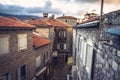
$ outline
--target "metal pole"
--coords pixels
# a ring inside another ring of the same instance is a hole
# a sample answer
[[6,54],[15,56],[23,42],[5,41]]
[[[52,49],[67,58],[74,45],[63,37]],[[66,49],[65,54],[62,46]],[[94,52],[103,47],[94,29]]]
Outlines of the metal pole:
[[103,6],[104,0],[102,0],[101,3],[101,7],[100,16],[100,20],[99,29],[99,33],[103,32],[102,31],[102,18],[103,10]]

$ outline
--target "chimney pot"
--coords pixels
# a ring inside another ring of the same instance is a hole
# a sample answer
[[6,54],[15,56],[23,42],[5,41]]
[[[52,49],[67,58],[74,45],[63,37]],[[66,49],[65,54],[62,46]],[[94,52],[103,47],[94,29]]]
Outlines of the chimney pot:
[[48,13],[43,13],[43,17],[45,18],[48,18]]

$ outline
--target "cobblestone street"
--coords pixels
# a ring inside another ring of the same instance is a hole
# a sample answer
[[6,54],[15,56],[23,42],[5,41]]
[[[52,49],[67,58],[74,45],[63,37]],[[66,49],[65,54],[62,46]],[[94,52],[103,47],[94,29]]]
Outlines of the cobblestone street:
[[53,71],[52,75],[51,80],[67,80],[67,75],[70,74],[71,74],[71,66],[66,63],[65,61],[61,60],[62,61],[57,61],[57,63],[53,65]]

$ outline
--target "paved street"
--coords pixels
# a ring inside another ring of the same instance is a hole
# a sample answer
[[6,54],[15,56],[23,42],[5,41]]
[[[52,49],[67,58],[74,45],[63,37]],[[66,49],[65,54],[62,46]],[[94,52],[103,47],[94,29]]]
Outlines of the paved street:
[[61,61],[57,61],[57,63],[53,65],[53,72],[51,80],[67,80],[67,74],[70,74],[71,73],[71,69],[70,65],[66,65],[68,64],[64,61],[62,59]]

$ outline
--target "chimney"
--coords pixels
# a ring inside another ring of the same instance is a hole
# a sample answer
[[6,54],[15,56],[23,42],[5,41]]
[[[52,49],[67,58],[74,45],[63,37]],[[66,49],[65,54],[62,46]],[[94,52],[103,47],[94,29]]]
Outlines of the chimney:
[[53,14],[50,18],[50,19],[54,19],[54,15]]
[[43,13],[43,17],[45,18],[48,18],[48,13]]
[[54,15],[52,15],[52,19],[54,19]]

